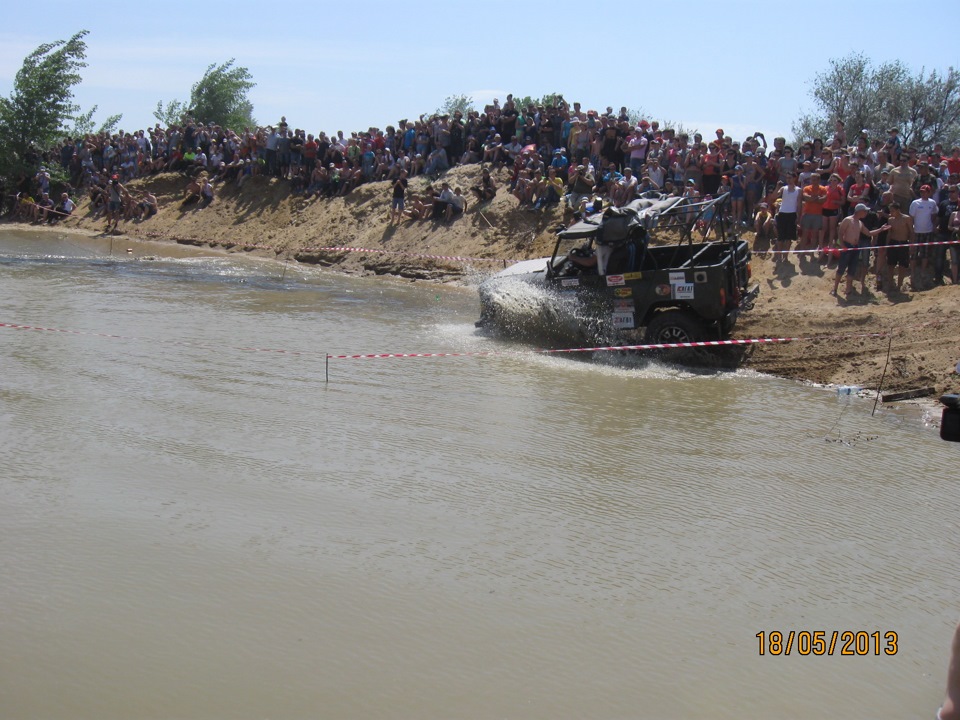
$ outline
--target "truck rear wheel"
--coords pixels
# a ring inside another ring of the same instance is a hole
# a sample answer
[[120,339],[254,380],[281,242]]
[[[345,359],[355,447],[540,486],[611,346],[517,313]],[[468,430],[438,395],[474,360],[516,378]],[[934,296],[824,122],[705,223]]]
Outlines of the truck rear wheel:
[[[687,343],[700,341],[704,336],[703,326],[697,317],[688,311],[673,309],[657,313],[647,325],[644,338],[646,344],[658,344]],[[668,362],[695,365],[701,365],[710,363],[703,348],[679,348],[677,349],[661,349],[652,351],[654,356]]]
[[657,313],[646,327],[645,336],[645,342],[649,344],[678,343],[696,342],[703,338],[703,329],[698,319],[687,311],[674,309]]

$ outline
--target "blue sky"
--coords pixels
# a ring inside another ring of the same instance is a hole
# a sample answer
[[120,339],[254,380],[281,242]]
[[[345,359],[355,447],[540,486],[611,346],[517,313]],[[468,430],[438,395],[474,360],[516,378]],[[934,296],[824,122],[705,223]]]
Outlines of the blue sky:
[[[915,6],[886,0],[855,4],[814,0],[802,3],[706,2],[612,4],[562,0],[520,3],[492,0],[476,3],[368,0],[356,6],[346,3],[287,4],[245,1],[180,5],[101,2],[92,6],[56,1],[43,3],[43,13],[30,3],[15,3],[5,9],[0,38],[0,95],[7,96],[24,57],[41,43],[66,38],[82,28],[90,30],[84,81],[75,89],[75,100],[85,110],[97,104],[96,121],[122,112],[121,129],[132,130],[154,125],[157,100],[188,99],[190,87],[210,64],[231,59],[249,69],[257,85],[250,93],[256,119],[263,124],[277,122],[281,115],[308,132],[367,129],[435,110],[449,94],[470,94],[478,107],[509,92],[536,97],[556,91],[588,108],[642,108],[649,118],[674,121],[710,136],[720,126],[736,138],[758,131],[791,136],[791,122],[810,107],[809,82],[831,59],[861,51],[876,63],[899,59],[914,71],[960,67],[960,45],[944,38],[942,29],[960,27],[960,0],[930,0]],[[903,31],[919,39],[904,41]]]

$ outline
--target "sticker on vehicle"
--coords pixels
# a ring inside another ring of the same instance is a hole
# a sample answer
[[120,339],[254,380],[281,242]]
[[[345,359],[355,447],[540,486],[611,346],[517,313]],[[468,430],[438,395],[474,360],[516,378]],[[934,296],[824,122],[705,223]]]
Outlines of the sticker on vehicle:
[[673,299],[694,299],[694,292],[695,284],[676,284],[672,286],[674,291],[673,295]]
[[619,329],[635,329],[635,314],[632,312],[614,312],[612,315],[612,323],[614,328]]
[[616,288],[614,291],[614,296],[620,298],[628,298],[633,296],[633,288]]
[[655,292],[658,296],[665,297],[669,297],[671,294],[671,285],[665,284],[656,285]]
[[625,284],[624,275],[608,275],[606,278],[606,282],[608,286],[621,286]]
[[634,312],[635,307],[633,299],[614,299],[613,308],[615,312]]
[[681,271],[676,272],[669,272],[669,280],[670,284],[681,284],[685,283],[685,272]]
[[642,272],[631,272],[629,273],[624,273],[622,277],[626,282],[641,280],[642,278]]
[[565,278],[561,280],[561,286],[566,287],[576,287],[580,285],[580,282],[578,278]]

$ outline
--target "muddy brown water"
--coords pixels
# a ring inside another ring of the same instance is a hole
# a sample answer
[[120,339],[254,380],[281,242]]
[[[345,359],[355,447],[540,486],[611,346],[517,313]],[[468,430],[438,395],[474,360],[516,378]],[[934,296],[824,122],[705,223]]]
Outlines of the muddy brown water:
[[[475,334],[476,290],[341,276],[325,271],[117,239],[62,236],[5,231],[0,236],[0,321],[71,331],[0,330],[0,704],[9,718],[434,718],[931,717],[941,700],[950,634],[959,612],[957,452],[917,419],[884,411],[871,418],[872,402],[775,378],[538,355]],[[760,654],[758,631],[897,632],[896,653],[841,656]],[[330,361],[327,383],[325,354],[487,351],[497,356]]]

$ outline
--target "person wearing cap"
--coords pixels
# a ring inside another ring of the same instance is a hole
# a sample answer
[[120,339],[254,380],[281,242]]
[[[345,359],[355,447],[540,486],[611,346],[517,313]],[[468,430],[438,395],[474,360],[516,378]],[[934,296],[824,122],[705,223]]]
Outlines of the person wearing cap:
[[562,149],[558,148],[554,150],[554,154],[550,166],[556,170],[558,177],[562,178],[566,176],[566,173],[569,162]]
[[[836,296],[841,279],[846,273],[846,293],[848,297],[853,291],[853,282],[857,272],[858,261],[861,253],[859,249],[861,236],[874,237],[881,232],[888,229],[887,225],[873,230],[868,230],[863,222],[869,210],[866,204],[861,203],[856,205],[853,215],[844,218],[839,225],[838,232],[840,255],[831,295]],[[865,279],[862,279],[861,293],[866,294]]]
[[909,214],[913,221],[914,230],[917,244],[911,248],[911,283],[914,290],[922,289],[926,281],[926,273],[931,255],[931,246],[923,243],[928,243],[932,241],[939,209],[935,201],[931,199],[932,191],[931,185],[925,184],[920,187],[920,198],[912,201],[909,207]]

